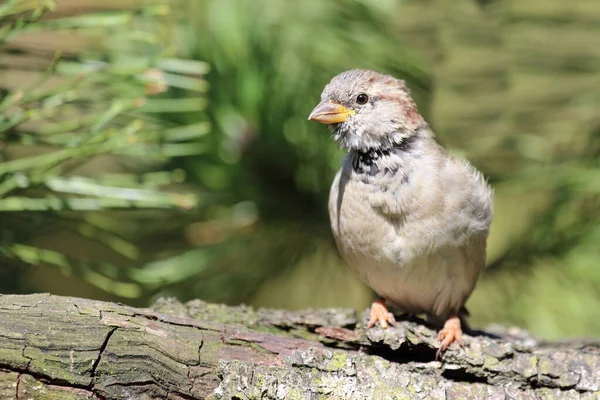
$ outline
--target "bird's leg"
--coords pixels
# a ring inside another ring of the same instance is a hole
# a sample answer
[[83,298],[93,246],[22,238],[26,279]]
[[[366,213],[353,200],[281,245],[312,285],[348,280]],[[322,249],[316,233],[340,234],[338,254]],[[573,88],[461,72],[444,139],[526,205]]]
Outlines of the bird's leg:
[[447,349],[450,344],[456,341],[459,345],[463,345],[462,339],[462,335],[461,322],[457,314],[452,314],[446,321],[443,328],[438,335],[438,339],[441,341],[440,346],[436,354],[436,360],[441,353]]
[[386,329],[388,326],[388,322],[391,326],[395,324],[395,319],[392,313],[388,311],[384,298],[380,298],[371,304],[370,317],[368,324],[368,328],[373,327],[378,321],[382,329]]

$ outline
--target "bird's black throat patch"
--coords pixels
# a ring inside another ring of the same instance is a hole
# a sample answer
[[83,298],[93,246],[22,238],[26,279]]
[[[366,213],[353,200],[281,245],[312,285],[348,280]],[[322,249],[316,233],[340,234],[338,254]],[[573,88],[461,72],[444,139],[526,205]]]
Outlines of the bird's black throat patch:
[[395,175],[400,165],[380,167],[379,162],[383,159],[388,157],[391,155],[399,154],[407,151],[414,140],[415,136],[404,139],[401,143],[394,143],[391,147],[371,148],[366,151],[357,151],[352,163],[355,173],[360,174],[365,174],[370,176],[374,176],[382,173],[384,174]]

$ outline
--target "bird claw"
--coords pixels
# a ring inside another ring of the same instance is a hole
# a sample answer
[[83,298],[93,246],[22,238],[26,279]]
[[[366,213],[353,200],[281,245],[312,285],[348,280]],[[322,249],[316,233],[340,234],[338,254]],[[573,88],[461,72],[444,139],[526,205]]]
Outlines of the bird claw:
[[442,353],[449,347],[449,345],[455,342],[461,346],[464,346],[462,338],[462,332],[460,319],[456,316],[452,316],[445,322],[444,327],[438,334],[438,338],[440,341],[440,346],[436,353],[436,361]]
[[382,329],[388,328],[388,324],[390,325],[394,325],[396,321],[392,313],[388,311],[384,300],[378,300],[373,302],[371,307],[370,314],[370,318],[367,327],[370,328],[374,326],[378,321]]

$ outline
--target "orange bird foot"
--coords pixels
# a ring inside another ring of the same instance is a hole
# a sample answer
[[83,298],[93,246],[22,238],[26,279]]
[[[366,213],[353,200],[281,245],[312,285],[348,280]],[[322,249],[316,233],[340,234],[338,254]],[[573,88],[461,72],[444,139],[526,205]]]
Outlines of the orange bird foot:
[[379,299],[372,303],[370,314],[370,318],[367,327],[370,328],[374,326],[378,321],[382,329],[386,329],[388,326],[388,322],[390,325],[394,325],[396,321],[392,313],[389,312],[383,299]]
[[461,323],[459,317],[453,314],[445,323],[443,329],[439,331],[438,338],[441,341],[439,349],[436,353],[436,360],[439,358],[440,354],[448,348],[448,346],[454,342],[456,342],[461,346],[463,346],[462,335]]

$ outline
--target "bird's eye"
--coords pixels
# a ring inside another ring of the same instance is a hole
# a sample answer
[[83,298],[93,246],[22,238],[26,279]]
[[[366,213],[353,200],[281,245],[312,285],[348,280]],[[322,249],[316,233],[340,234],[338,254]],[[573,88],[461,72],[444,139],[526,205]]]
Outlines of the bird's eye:
[[357,104],[362,105],[366,104],[368,102],[369,98],[366,94],[362,93],[358,95],[356,99]]

